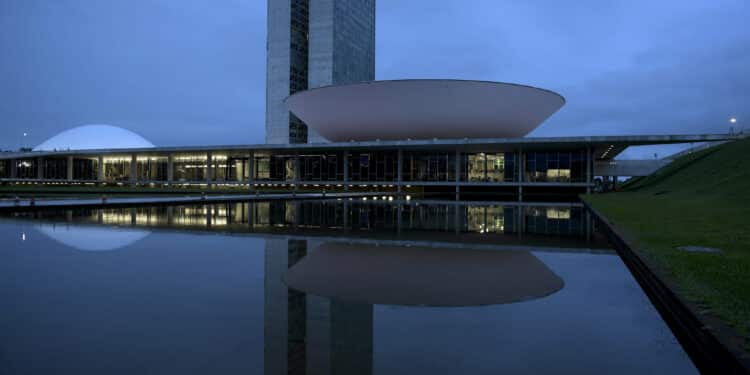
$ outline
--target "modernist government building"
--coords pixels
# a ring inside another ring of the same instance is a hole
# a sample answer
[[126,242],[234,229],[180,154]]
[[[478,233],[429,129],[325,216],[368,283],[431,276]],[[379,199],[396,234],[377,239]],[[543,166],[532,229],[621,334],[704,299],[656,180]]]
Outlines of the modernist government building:
[[0,154],[0,183],[97,184],[164,186],[235,186],[247,189],[335,190],[432,193],[463,195],[490,193],[516,200],[537,195],[581,194],[592,190],[596,176],[632,176],[648,174],[661,165],[662,160],[614,161],[615,157],[628,146],[726,140],[730,135],[705,135],[525,137],[565,104],[564,96],[546,89],[508,83],[458,80],[415,80],[375,81],[375,0],[268,0],[266,108],[266,144],[256,145],[157,147],[127,130],[106,126],[84,126],[65,131],[27,152],[7,152]]

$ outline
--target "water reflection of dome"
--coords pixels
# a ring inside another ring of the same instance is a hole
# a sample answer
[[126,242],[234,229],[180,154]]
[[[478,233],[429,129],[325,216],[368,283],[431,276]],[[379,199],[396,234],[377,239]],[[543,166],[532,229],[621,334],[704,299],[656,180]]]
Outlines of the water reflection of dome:
[[377,304],[445,306],[467,306],[511,303],[545,297],[562,289],[564,281],[529,251],[498,251],[390,246],[354,245],[339,243],[327,243],[320,246],[288,270],[284,278],[289,287],[308,293],[357,302]]
[[115,250],[133,244],[149,235],[150,231],[131,229],[69,225],[41,224],[35,227],[44,235],[60,243],[78,250],[87,251],[106,251]]

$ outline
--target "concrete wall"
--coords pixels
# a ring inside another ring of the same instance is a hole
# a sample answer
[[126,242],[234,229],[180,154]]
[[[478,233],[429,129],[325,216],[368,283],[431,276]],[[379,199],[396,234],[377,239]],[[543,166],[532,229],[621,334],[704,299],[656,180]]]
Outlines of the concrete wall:
[[645,176],[649,175],[659,169],[671,163],[673,159],[654,159],[652,160],[620,160],[598,161],[594,162],[594,175],[599,176],[631,176],[629,177]]
[[290,28],[291,6],[290,0],[267,0],[267,45],[266,106],[266,144],[284,144],[289,143],[289,112],[283,101],[290,93]]
[[[375,80],[375,0],[310,0],[310,30],[308,68],[309,69],[308,88]],[[308,128],[308,143],[329,142],[313,130]]]

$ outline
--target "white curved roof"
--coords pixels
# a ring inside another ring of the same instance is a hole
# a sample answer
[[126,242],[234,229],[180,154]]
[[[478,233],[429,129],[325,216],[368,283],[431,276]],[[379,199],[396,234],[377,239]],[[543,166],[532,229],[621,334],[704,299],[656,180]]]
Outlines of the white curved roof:
[[446,138],[489,138],[524,137],[563,106],[565,101],[562,96],[551,91],[523,85],[496,82],[435,79],[437,80],[411,80],[375,81],[362,83],[322,87],[295,93],[285,100],[289,110],[322,136],[332,141],[392,140]]
[[50,138],[33,149],[35,151],[74,150],[103,149],[138,148],[145,148],[154,147],[153,144],[134,132],[119,127],[108,125],[85,125],[66,130]]

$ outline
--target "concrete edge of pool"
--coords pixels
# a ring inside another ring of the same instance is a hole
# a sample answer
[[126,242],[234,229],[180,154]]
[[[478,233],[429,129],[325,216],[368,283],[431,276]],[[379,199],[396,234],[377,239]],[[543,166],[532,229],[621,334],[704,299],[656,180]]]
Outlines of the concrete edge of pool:
[[690,307],[690,303],[680,298],[663,278],[655,271],[638,255],[637,248],[628,238],[601,213],[584,201],[584,205],[603,225],[603,229],[612,243],[613,247],[629,270],[693,361],[701,373],[724,374],[741,374],[750,373],[750,359],[744,357],[740,351],[733,347],[729,341],[730,330],[724,327],[723,323],[717,320],[713,320],[709,323],[703,319]]

